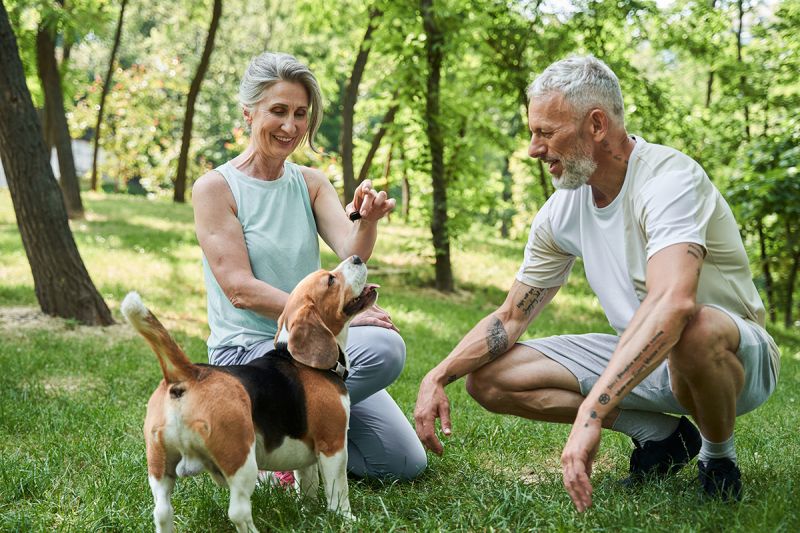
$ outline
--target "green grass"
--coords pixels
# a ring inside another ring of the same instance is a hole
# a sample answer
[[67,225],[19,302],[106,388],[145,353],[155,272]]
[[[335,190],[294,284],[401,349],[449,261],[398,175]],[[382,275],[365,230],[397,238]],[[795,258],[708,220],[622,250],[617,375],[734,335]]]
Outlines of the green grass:
[[[800,529],[800,415],[800,332],[771,328],[784,352],[779,389],[764,407],[738,420],[737,447],[745,483],[745,499],[739,506],[699,502],[691,467],[672,479],[631,493],[615,483],[625,474],[631,446],[627,438],[605,431],[593,478],[595,503],[584,515],[574,512],[560,481],[559,455],[570,428],[493,415],[482,410],[464,391],[463,380],[447,388],[452,402],[454,431],[441,458],[431,455],[427,473],[411,483],[351,482],[351,501],[360,531],[697,531],[795,531]],[[141,428],[147,399],[161,377],[150,348],[124,324],[103,328],[87,328],[68,321],[38,317],[32,283],[7,191],[0,191],[0,472],[0,531],[151,531],[152,500],[148,486]],[[193,232],[191,207],[134,198],[85,194],[89,217],[72,227],[87,268],[119,322],[119,303],[127,291],[137,289],[196,361],[205,360],[205,306],[199,252]],[[391,313],[409,347],[406,369],[390,391],[410,418],[420,378],[447,353],[470,327],[502,301],[521,259],[523,242],[508,242],[476,235],[453,249],[458,292],[445,296],[433,290],[427,231],[400,225],[396,219],[384,229],[371,265],[371,281],[381,284],[381,304]],[[253,498],[255,523],[263,531],[335,531],[349,528],[316,501],[303,508],[283,491],[258,489]],[[173,497],[178,531],[233,531],[227,516],[228,493],[204,477],[179,480]],[[576,267],[569,285],[531,328],[529,336],[568,332],[609,331],[603,315]],[[323,252],[324,264],[336,262],[331,252]]]

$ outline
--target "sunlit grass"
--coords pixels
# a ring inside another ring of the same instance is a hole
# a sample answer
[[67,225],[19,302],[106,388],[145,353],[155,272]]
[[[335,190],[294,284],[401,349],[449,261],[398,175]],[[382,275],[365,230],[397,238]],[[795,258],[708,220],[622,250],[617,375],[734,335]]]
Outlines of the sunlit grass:
[[[800,333],[772,328],[784,352],[780,388],[765,406],[739,420],[736,442],[745,480],[746,498],[741,505],[702,504],[697,497],[693,466],[671,480],[631,493],[615,483],[626,472],[630,439],[606,432],[593,476],[595,505],[586,515],[575,514],[561,485],[559,456],[569,428],[485,413],[465,392],[462,380],[447,388],[452,402],[454,434],[447,440],[444,457],[430,456],[429,470],[412,483],[351,482],[351,499],[359,531],[719,531],[792,531],[800,529],[799,463]],[[37,311],[29,267],[18,235],[8,191],[0,191],[0,420],[0,531],[152,531],[152,501],[147,483],[141,430],[146,402],[161,374],[147,345],[124,324],[103,328],[87,328],[70,321],[43,317]],[[370,280],[382,285],[380,302],[390,313],[407,341],[408,355],[405,372],[389,390],[410,418],[418,385],[425,373],[448,353],[470,327],[502,302],[521,261],[524,239],[510,242],[477,230],[453,244],[453,263],[457,291],[447,295],[434,290],[429,229],[405,226],[395,217],[383,230],[371,264]],[[88,218],[73,224],[74,236],[89,272],[119,322],[119,302],[129,290],[138,290],[195,361],[205,360],[205,295],[190,206],[131,197],[85,194]],[[570,332],[611,331],[577,264],[568,284],[526,334],[530,337]],[[316,502],[303,507],[285,492],[258,489],[252,498],[256,523],[262,531],[337,531],[346,527]],[[180,480],[173,497],[178,531],[233,531],[227,516],[228,494],[205,477]],[[323,246],[323,265],[334,265],[338,260]]]

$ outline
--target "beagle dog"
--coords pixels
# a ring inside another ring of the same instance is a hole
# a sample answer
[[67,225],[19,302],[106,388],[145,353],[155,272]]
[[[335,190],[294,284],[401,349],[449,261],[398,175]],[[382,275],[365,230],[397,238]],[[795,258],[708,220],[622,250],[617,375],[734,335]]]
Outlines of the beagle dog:
[[316,494],[322,474],[328,508],[352,520],[346,475],[349,396],[343,380],[349,366],[345,350],[348,325],[353,317],[377,301],[376,285],[366,283],[367,267],[358,256],[351,256],[332,271],[319,270],[306,277],[294,288],[278,321],[275,350],[247,364],[224,367],[192,363],[134,291],[128,294],[122,304],[122,312],[130,324],[145,338],[157,356],[164,378],[148,402],[144,431],[150,485],[155,500],[154,519],[157,532],[173,531],[173,511],[170,500],[176,478],[208,472],[217,483],[230,488],[229,516],[238,532],[255,532],[250,500],[256,485],[258,470],[295,470],[296,488],[301,495]]

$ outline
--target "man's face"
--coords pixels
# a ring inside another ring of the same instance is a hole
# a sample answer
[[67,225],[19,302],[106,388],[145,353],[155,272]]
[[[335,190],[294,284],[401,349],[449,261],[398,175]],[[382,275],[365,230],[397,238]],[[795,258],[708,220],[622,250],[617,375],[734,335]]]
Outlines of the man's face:
[[528,111],[531,140],[528,153],[531,157],[538,158],[548,164],[554,186],[559,189],[576,189],[587,183],[596,169],[597,165],[592,156],[590,143],[583,140],[580,129],[583,119],[576,117],[571,106],[564,101],[563,95],[556,93],[531,100]]

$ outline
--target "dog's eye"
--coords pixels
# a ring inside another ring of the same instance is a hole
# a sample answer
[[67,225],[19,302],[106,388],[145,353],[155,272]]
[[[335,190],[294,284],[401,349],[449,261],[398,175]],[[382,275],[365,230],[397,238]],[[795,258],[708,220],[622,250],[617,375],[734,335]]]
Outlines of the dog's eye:
[[328,279],[328,285],[329,287],[333,285],[335,281],[335,277],[333,274],[329,274]]

